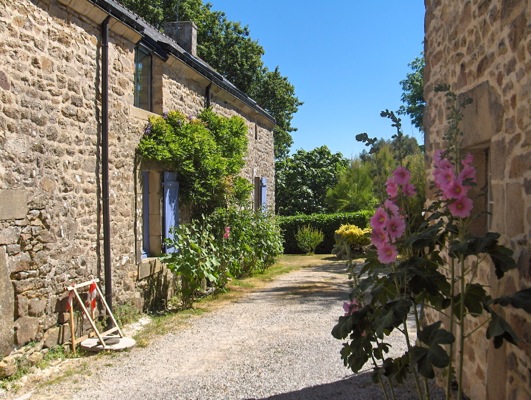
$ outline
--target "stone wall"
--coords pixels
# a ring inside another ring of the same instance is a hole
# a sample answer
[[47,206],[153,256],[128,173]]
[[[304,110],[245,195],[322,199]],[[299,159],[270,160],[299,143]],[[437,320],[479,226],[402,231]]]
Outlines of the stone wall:
[[[106,16],[106,12],[83,0],[1,1],[0,14],[0,145],[2,152],[0,163],[0,357],[30,341],[44,341],[49,344],[68,339],[67,316],[64,312],[67,286],[96,277],[103,279],[103,246],[101,188],[101,23]],[[129,303],[141,308],[150,283],[141,262],[141,190],[135,150],[147,124],[150,113],[133,107],[134,48],[141,35],[112,18],[110,25],[109,62],[109,154],[111,253],[113,296],[114,304]],[[155,56],[154,70],[162,76],[154,109],[158,113],[172,108],[195,115],[206,105],[204,79],[181,61],[171,56],[165,61]],[[216,111],[242,115],[251,127],[257,124],[265,140],[272,142],[259,151],[250,146],[247,170],[259,165],[272,180],[274,176],[271,122],[226,92],[219,90],[223,102],[216,103]]]
[[[463,146],[475,155],[475,164],[484,183],[490,185],[492,196],[491,204],[477,206],[491,209],[492,215],[490,221],[486,218],[475,227],[479,231],[486,229],[502,233],[502,242],[514,250],[519,268],[497,282],[489,264],[485,263],[479,275],[480,280],[491,287],[491,295],[495,297],[528,287],[531,283],[530,245],[531,227],[531,112],[529,74],[531,70],[531,43],[528,33],[529,0],[470,0],[457,2],[448,0],[426,0],[425,41],[425,96],[427,103],[425,118],[426,145],[430,164],[433,151],[442,146],[442,137],[446,129],[446,107],[444,95],[433,91],[436,84],[447,83],[462,99],[471,98],[473,102],[465,110],[461,127],[464,132]],[[484,331],[480,331],[469,339],[466,357],[464,390],[473,399],[531,399],[531,323],[528,315],[518,310],[507,309],[504,316],[522,340],[518,347],[506,343],[497,350],[485,338]],[[471,327],[479,322],[469,321]]]

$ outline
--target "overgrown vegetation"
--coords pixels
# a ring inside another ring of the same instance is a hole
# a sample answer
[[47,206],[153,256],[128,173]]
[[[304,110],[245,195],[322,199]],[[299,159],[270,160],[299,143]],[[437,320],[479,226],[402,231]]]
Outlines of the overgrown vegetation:
[[228,118],[216,114],[210,109],[205,109],[195,118],[189,117],[178,111],[171,111],[163,116],[152,117],[138,146],[138,154],[147,159],[157,161],[164,165],[167,170],[178,172],[181,197],[182,203],[191,207],[193,216],[211,213],[217,207],[233,204],[246,204],[249,200],[251,186],[245,179],[238,176],[245,162],[244,158],[247,151],[247,130],[244,120],[240,117],[235,116]]
[[224,289],[229,278],[239,278],[263,271],[274,263],[277,256],[282,253],[280,230],[274,218],[264,213],[243,209],[230,208],[216,210],[213,214],[194,220],[189,224],[184,224],[174,230],[175,238],[167,242],[178,250],[163,257],[163,261],[180,277],[182,282],[181,293],[183,307],[190,307],[198,293],[205,290],[207,286],[220,290]]

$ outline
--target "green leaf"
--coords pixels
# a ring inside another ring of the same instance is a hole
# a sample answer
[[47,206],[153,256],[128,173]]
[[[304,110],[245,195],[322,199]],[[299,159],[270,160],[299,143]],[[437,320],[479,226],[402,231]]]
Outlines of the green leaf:
[[403,299],[395,301],[386,304],[382,307],[380,313],[375,315],[374,324],[375,333],[380,337],[382,337],[384,333],[392,331],[396,327],[400,326],[407,318],[407,316],[411,307],[411,301],[408,299]]
[[495,348],[500,348],[504,340],[516,345],[518,339],[511,327],[502,317],[495,313],[491,311],[491,316],[492,318],[487,329],[486,336],[489,339],[493,338]]
[[527,288],[519,291],[511,295],[498,298],[493,301],[495,303],[504,306],[510,305],[516,308],[520,308],[529,313],[531,313],[531,288]]

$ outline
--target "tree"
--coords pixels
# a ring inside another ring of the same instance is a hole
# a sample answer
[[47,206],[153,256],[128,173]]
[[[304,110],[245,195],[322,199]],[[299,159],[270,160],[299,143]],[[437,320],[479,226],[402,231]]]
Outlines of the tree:
[[425,62],[423,54],[421,56],[416,58],[410,63],[408,65],[412,70],[412,72],[407,74],[405,79],[400,82],[403,92],[401,100],[404,104],[398,109],[398,114],[403,115],[409,115],[414,126],[423,132],[423,116],[426,103],[423,96],[424,84],[423,73],[424,75]]
[[278,67],[273,71],[264,70],[262,75],[253,89],[251,93],[255,99],[261,106],[275,117],[277,125],[274,131],[275,158],[280,159],[285,158],[288,154],[293,141],[290,133],[297,130],[291,126],[291,121],[298,108],[302,104],[295,96],[295,89],[286,78],[281,75]]
[[336,212],[353,212],[363,210],[371,209],[378,203],[373,191],[373,182],[371,174],[371,167],[369,163],[364,163],[358,158],[351,160],[349,168],[345,169],[340,176],[337,184],[332,188],[327,191],[326,202],[330,209]]
[[275,149],[275,155],[277,159],[286,157],[292,144],[291,132],[297,131],[291,124],[292,118],[302,103],[295,95],[295,89],[288,79],[280,74],[278,66],[273,72],[263,65],[264,48],[251,38],[249,27],[228,20],[224,12],[212,10],[212,4],[208,3],[204,4],[202,0],[152,0],[148,2],[141,0],[120,0],[124,5],[144,18],[158,29],[162,29],[165,22],[180,20],[192,21],[198,26],[198,56],[210,65],[237,87],[254,99],[257,103],[274,117],[278,124],[274,131]]
[[281,215],[310,214],[327,212],[328,208],[325,202],[327,191],[337,184],[338,178],[344,169],[348,167],[348,161],[339,153],[332,154],[326,145],[310,151],[298,150],[293,156],[277,161],[276,166],[276,212]]

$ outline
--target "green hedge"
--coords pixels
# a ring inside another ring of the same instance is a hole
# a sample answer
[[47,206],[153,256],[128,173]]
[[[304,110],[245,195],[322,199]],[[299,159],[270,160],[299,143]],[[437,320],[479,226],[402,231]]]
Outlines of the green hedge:
[[325,254],[332,253],[332,249],[335,243],[334,232],[343,224],[354,224],[361,228],[367,227],[370,219],[374,213],[373,209],[364,211],[348,213],[324,214],[303,215],[289,216],[277,216],[277,220],[280,226],[283,235],[284,245],[284,254],[302,254],[302,251],[298,248],[295,237],[296,233],[300,227],[308,225],[320,230],[324,233],[324,241],[316,248],[315,253],[320,254]]

